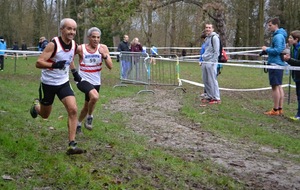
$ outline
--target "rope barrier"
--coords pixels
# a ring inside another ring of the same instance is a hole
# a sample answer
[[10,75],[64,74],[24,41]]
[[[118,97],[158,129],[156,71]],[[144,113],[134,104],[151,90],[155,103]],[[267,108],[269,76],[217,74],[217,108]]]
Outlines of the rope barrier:
[[[270,87],[259,88],[247,89],[238,89],[224,88],[220,88],[222,87],[218,88],[221,90],[228,91],[236,91],[243,92],[252,91],[256,91],[269,90],[272,88]],[[204,87],[204,84],[188,80],[184,79],[179,79],[181,83],[183,82],[191,84],[196,86],[203,87]],[[295,88],[295,85],[284,84],[280,86],[285,87],[290,87],[288,86]]]

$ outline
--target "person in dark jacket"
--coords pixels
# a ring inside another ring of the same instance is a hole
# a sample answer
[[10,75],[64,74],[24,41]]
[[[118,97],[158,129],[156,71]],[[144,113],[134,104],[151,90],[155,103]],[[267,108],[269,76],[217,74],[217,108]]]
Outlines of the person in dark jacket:
[[[127,79],[128,73],[128,72],[131,68],[130,56],[124,56],[121,60],[121,67],[122,69],[121,74],[121,78],[123,79]],[[129,41],[129,37],[128,35],[124,35],[123,39],[118,46],[117,51],[120,52],[124,51],[126,52],[130,52],[130,45],[128,41]],[[117,57],[117,62],[119,62],[120,58],[118,54]]]
[[[295,30],[290,33],[288,40],[290,47],[290,54],[285,54],[284,56],[284,60],[287,61],[288,64],[292,66],[300,66],[300,30]],[[292,70],[291,73],[296,86],[296,92],[298,104],[298,110],[295,116],[293,117],[291,117],[291,119],[296,120],[300,120],[300,70]]]
[[48,44],[49,42],[45,37],[41,37],[39,43],[40,43],[39,47],[40,45],[40,51],[43,51]]
[[[132,40],[130,48],[131,47],[131,52],[135,52],[133,54],[132,61],[134,66],[135,72],[135,80],[140,80],[140,62],[141,52],[143,52],[143,48],[137,37],[136,37]],[[128,73],[130,74],[130,73],[132,69],[131,70],[130,68]]]
[[[18,42],[14,42],[14,45],[12,46],[12,50],[19,50]],[[18,59],[18,53],[13,53],[14,57],[17,57]],[[15,59],[13,57],[10,59]]]
[[[27,49],[27,45],[25,41],[23,39],[22,41],[21,50],[24,51],[28,50]],[[23,54],[24,59],[28,60],[27,59],[27,55],[28,54],[24,53]]]
[[19,50],[18,42],[14,42],[14,44],[12,48],[12,50]]

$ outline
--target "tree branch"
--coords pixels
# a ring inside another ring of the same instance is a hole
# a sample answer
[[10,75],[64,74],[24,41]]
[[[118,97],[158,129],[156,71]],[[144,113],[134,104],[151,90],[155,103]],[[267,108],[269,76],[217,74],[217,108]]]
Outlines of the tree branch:
[[169,5],[174,3],[181,2],[187,3],[194,4],[200,7],[201,8],[203,7],[203,3],[201,2],[198,1],[200,0],[172,0],[168,1],[165,1],[158,5],[153,7],[153,10],[155,10]]

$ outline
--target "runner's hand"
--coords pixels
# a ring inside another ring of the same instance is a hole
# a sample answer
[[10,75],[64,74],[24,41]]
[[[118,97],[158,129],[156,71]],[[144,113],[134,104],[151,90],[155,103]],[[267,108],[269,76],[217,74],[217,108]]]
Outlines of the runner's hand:
[[76,69],[72,69],[71,71],[73,75],[74,79],[74,81],[79,82],[81,82],[82,78],[81,77],[77,71]]
[[67,61],[65,60],[61,60],[63,61],[59,61],[52,63],[52,68],[61,69],[63,69],[64,68]]

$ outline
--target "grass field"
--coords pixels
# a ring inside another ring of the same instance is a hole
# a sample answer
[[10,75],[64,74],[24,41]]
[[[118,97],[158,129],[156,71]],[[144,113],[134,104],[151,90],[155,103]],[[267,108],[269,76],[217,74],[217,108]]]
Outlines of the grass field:
[[[208,160],[195,160],[191,161],[183,159],[179,154],[184,154],[186,150],[173,153],[163,148],[149,145],[145,137],[141,136],[126,128],[127,119],[122,113],[112,113],[103,107],[114,99],[137,96],[136,93],[145,87],[130,85],[125,88],[112,88],[119,83],[119,63],[114,62],[114,69],[110,71],[104,67],[102,74],[101,98],[95,110],[94,130],[77,139],[80,146],[88,150],[88,154],[69,156],[65,154],[68,142],[67,138],[66,115],[64,107],[56,98],[50,118],[46,121],[40,118],[32,119],[29,113],[29,109],[34,98],[38,97],[40,70],[35,68],[36,57],[29,57],[28,60],[18,58],[16,67],[13,59],[5,59],[5,70],[0,73],[0,176],[0,189],[248,189],[245,183],[230,176],[219,166]],[[184,83],[187,92],[184,96],[183,106],[179,114],[186,119],[201,124],[202,129],[219,135],[224,138],[244,141],[280,149],[280,154],[275,155],[283,158],[291,154],[295,155],[293,162],[300,163],[300,131],[299,122],[293,122],[285,117],[267,117],[261,113],[272,108],[271,91],[245,92],[221,91],[222,103],[219,107],[206,108],[205,115],[196,100],[204,89]],[[262,69],[256,69],[236,67],[224,67],[219,79],[220,87],[233,88],[257,88],[269,86],[267,76]],[[180,70],[180,78],[201,82],[201,72],[196,63],[181,63]],[[293,116],[296,112],[296,104],[295,90],[291,88],[291,105],[285,104],[285,116]],[[80,110],[84,97],[72,82]],[[288,83],[288,76],[284,75],[284,83]]]

